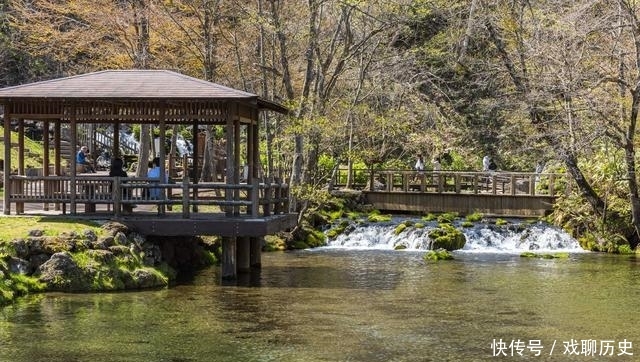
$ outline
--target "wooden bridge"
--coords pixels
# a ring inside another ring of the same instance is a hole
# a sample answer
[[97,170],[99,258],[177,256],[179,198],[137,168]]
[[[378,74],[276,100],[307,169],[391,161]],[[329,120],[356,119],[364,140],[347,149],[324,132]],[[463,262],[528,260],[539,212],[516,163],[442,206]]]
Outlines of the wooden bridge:
[[[533,216],[542,216],[551,211],[557,195],[557,188],[567,184],[565,175],[548,173],[514,172],[436,171],[425,171],[420,173],[410,170],[381,170],[377,171],[355,170],[351,176],[351,180],[356,180],[350,187],[363,190],[367,202],[377,209],[392,212],[458,212],[462,214],[477,212],[489,215],[522,217]],[[334,187],[340,188],[346,186],[347,175],[345,170],[339,170]]]

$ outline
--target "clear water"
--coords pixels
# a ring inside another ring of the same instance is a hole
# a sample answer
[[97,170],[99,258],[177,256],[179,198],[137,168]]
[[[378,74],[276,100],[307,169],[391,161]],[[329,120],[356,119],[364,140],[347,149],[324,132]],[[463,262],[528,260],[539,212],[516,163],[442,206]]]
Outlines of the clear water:
[[[454,261],[429,263],[422,260],[423,251],[357,250],[327,248],[308,251],[263,254],[263,268],[261,273],[241,278],[237,285],[220,285],[218,267],[205,270],[189,283],[164,290],[101,294],[45,294],[24,299],[3,309],[0,318],[0,361],[294,361],[603,361],[640,361],[640,318],[637,307],[640,296],[640,259],[592,253],[575,253],[568,259],[529,259],[510,253],[492,253],[456,252]],[[614,345],[613,356],[600,357],[598,348],[592,356],[592,343]],[[515,355],[519,349],[499,350],[500,342],[517,346],[519,341],[524,345],[523,356]],[[618,356],[625,341],[632,345],[623,351],[633,356]],[[532,353],[536,342],[543,348],[539,357]],[[573,339],[577,348],[565,348]],[[493,356],[505,350],[507,356]]]

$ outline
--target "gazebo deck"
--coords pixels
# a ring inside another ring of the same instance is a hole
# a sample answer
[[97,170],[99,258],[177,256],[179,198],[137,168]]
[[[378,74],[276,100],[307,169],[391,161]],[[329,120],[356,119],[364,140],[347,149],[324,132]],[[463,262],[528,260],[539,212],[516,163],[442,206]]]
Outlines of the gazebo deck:
[[67,214],[53,208],[46,210],[39,204],[29,204],[21,215],[12,215],[3,217],[40,216],[46,218],[62,218],[101,221],[116,221],[126,225],[145,235],[164,236],[181,236],[216,235],[226,237],[258,237],[274,234],[280,231],[293,228],[297,222],[297,215],[291,213],[257,217],[244,214],[229,216],[222,212],[203,212],[191,213],[188,219],[183,218],[181,212],[172,212],[158,213],[156,206],[148,205],[139,205],[131,214],[115,217],[112,208],[107,205],[97,205],[95,210],[86,212],[83,206],[79,206],[76,214]]

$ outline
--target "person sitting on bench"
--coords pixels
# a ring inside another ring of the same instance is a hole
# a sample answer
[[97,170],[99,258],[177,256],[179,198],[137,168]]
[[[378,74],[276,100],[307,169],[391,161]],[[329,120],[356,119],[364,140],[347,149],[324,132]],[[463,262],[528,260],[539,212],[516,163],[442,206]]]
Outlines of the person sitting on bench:
[[89,172],[94,173],[96,172],[91,159],[89,150],[87,146],[82,146],[78,152],[76,156],[76,165],[83,168],[84,172]]

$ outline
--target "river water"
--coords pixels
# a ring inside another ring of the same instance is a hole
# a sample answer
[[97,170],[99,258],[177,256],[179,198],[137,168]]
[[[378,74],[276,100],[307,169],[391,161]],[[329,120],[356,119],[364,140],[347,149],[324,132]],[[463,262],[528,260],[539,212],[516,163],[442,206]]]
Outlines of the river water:
[[[640,261],[634,257],[582,252],[574,241],[556,230],[540,227],[542,231],[501,237],[488,235],[496,231],[468,231],[476,237],[464,250],[455,252],[452,261],[424,262],[420,248],[399,251],[389,250],[387,239],[366,245],[335,239],[330,247],[311,250],[263,254],[263,267],[260,272],[245,276],[233,285],[220,285],[219,268],[209,268],[183,284],[165,290],[95,294],[69,294],[49,293],[25,298],[3,309],[0,320],[0,361],[168,361],[429,361],[640,361],[640,318],[637,307],[640,300]],[[560,259],[520,258],[518,249],[567,250],[571,257]],[[350,237],[355,240],[368,231],[363,229]],[[387,233],[379,229],[374,235]]]

